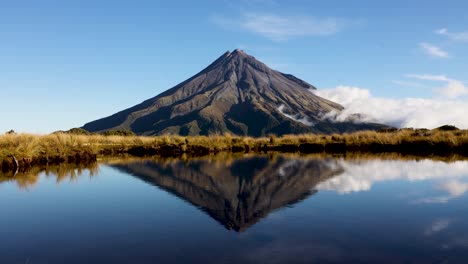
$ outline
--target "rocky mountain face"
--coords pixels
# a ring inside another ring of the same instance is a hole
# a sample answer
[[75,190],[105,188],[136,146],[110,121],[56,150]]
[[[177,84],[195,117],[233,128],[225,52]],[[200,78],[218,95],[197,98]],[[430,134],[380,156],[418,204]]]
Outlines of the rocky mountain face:
[[322,119],[324,114],[333,111],[338,112],[342,110],[342,106],[313,94],[310,90],[316,90],[314,86],[289,74],[285,74],[270,68],[239,49],[232,52],[227,52],[202,71],[189,79],[162,93],[137,105],[107,117],[85,124],[83,128],[92,132],[100,132],[113,129],[130,130],[140,135],[158,135],[168,133],[184,135],[205,135],[217,133],[223,134],[227,132],[238,135],[262,136],[270,134],[323,133],[346,132],[368,129],[378,129],[383,126],[377,124],[344,122],[338,123]]
[[214,161],[202,158],[185,161],[179,159],[167,162],[159,162],[150,160],[129,162],[109,165],[117,169],[121,170],[177,196],[202,210],[229,230],[242,231],[255,224],[274,210],[295,204],[315,193],[315,186],[321,182],[331,178],[343,172],[342,168],[332,159],[289,158],[284,156],[279,156],[272,158],[265,156],[251,156],[232,160]]

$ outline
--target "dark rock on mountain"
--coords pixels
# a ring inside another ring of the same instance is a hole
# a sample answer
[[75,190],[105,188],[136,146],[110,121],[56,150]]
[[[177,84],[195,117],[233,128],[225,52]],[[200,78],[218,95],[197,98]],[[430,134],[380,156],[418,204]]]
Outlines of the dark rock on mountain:
[[229,230],[242,231],[253,225],[273,211],[280,208],[298,203],[316,192],[314,188],[319,183],[343,172],[342,168],[337,164],[336,160],[297,158],[291,158],[280,156],[271,159],[266,156],[254,156],[227,161],[211,161],[207,159],[195,159],[187,162],[182,160],[174,160],[169,162],[139,161],[121,164],[112,164],[111,166],[132,175],[181,198],[202,210]]
[[320,133],[348,132],[366,129],[381,129],[383,125],[347,122],[338,123],[322,119],[323,115],[331,111],[342,111],[342,106],[313,94],[310,90],[316,90],[314,86],[289,74],[285,74],[271,69],[266,65],[240,50],[236,50],[224,54],[199,73],[174,87],[142,103],[108,117],[85,124],[83,128],[92,132],[100,132],[108,130],[129,130],[141,135],[155,135],[169,133],[184,135],[204,135],[227,132],[239,135],[262,136],[269,134]]

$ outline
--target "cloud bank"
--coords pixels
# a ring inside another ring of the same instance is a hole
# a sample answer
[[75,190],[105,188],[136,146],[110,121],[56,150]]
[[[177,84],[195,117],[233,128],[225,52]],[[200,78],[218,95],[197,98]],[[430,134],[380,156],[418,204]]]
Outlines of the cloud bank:
[[316,90],[312,92],[329,100],[339,103],[346,109],[339,113],[329,113],[326,118],[333,118],[337,121],[344,121],[353,114],[359,113],[364,115],[362,121],[367,122],[379,122],[401,128],[405,127],[424,128],[433,128],[448,124],[454,125],[460,128],[468,128],[468,100],[455,100],[456,97],[468,94],[468,90],[463,83],[443,76],[421,75],[418,77],[445,82],[446,85],[436,90],[436,93],[444,97],[431,99],[413,98],[393,99],[374,97],[369,90],[357,87],[345,86],[339,86],[332,89]]

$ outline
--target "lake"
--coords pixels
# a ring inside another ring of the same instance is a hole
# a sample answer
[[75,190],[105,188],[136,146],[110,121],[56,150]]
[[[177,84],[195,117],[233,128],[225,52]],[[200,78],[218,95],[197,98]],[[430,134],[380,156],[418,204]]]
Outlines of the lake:
[[468,263],[468,161],[407,160],[360,158],[349,159],[328,157],[283,155],[241,155],[234,157],[213,157],[185,159],[116,159],[84,166],[61,166],[0,177],[0,263],[345,263]]

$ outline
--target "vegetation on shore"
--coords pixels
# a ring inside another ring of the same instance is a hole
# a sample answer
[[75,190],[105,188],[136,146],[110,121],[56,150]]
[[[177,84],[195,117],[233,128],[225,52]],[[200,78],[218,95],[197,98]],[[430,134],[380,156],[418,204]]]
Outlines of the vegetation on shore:
[[437,129],[430,130],[424,129],[407,129],[380,131],[365,131],[348,134],[337,134],[329,135],[315,134],[287,135],[279,137],[274,136],[257,138],[233,136],[229,134],[208,136],[183,136],[169,135],[149,137],[118,133],[107,135],[79,133],[63,132],[54,133],[49,135],[39,135],[8,133],[0,136],[0,162],[3,170],[10,170],[15,168],[13,157],[17,159],[20,167],[42,164],[57,164],[67,162],[73,162],[95,160],[97,156],[120,154],[126,153],[137,156],[159,155],[164,156],[177,156],[182,154],[193,155],[205,155],[210,153],[227,152],[265,152],[274,151],[279,152],[324,153],[340,153],[351,152],[374,153],[394,152],[415,155],[441,155],[456,154],[468,157],[468,130],[460,130],[450,126],[444,126]]
[[425,157],[409,155],[403,155],[399,153],[357,153],[353,152],[329,154],[327,153],[314,153],[310,154],[294,153],[285,153],[273,152],[260,154],[256,153],[241,153],[222,152],[198,157],[184,154],[178,157],[157,156],[145,157],[137,157],[129,155],[107,156],[100,157],[99,162],[77,163],[67,163],[52,165],[35,166],[16,171],[0,171],[0,184],[7,182],[13,182],[21,189],[27,190],[35,185],[39,182],[39,176],[43,172],[46,178],[54,177],[57,183],[73,181],[83,175],[89,175],[93,177],[98,174],[101,164],[112,165],[124,165],[139,162],[143,164],[150,162],[156,162],[160,164],[164,167],[180,161],[189,164],[193,162],[206,161],[216,163],[217,166],[230,166],[235,160],[245,158],[262,156],[267,157],[273,161],[280,157],[290,159],[313,160],[313,159],[320,160],[332,158],[337,158],[349,161],[364,161],[377,159],[382,160],[428,160],[446,162],[454,162],[468,159],[468,157],[459,155],[435,156],[431,156]]

